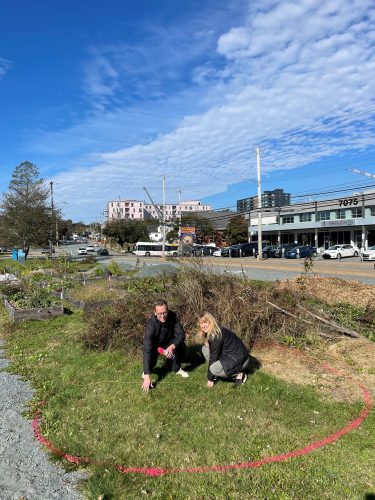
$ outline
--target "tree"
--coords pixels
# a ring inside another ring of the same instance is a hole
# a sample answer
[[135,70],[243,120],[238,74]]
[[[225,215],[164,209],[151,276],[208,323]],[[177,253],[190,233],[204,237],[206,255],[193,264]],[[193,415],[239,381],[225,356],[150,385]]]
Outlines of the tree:
[[104,235],[116,238],[117,242],[121,246],[126,242],[132,244],[138,241],[149,241],[149,236],[147,227],[148,225],[147,221],[139,220],[116,220],[108,223],[103,230]]
[[231,245],[248,241],[248,226],[246,221],[242,215],[237,215],[232,217],[223,235],[225,240]]
[[190,213],[188,214],[184,214],[182,215],[180,224],[182,227],[186,226],[191,227],[195,227],[195,243],[205,244],[211,241],[215,241],[215,236],[216,232],[214,227],[211,222],[207,219],[205,219],[203,214]]
[[6,245],[18,247],[23,249],[27,257],[31,245],[39,246],[46,245],[48,241],[54,239],[56,224],[60,216],[59,211],[53,209],[48,203],[49,191],[43,180],[39,178],[39,172],[37,167],[27,160],[16,167],[13,173],[9,188],[7,193],[3,194],[3,199],[1,205],[1,228],[2,234],[1,238]]

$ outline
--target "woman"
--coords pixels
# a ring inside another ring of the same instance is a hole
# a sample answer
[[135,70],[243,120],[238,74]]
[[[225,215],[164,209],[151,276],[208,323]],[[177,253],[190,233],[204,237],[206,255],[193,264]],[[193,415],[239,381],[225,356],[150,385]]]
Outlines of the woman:
[[247,378],[245,371],[249,364],[249,354],[248,350],[242,341],[237,335],[227,328],[223,326],[219,326],[215,318],[209,312],[204,312],[199,318],[199,326],[203,341],[202,351],[205,358],[208,362],[208,376],[207,388],[213,388],[216,378],[234,379],[234,387],[239,387],[246,382]]

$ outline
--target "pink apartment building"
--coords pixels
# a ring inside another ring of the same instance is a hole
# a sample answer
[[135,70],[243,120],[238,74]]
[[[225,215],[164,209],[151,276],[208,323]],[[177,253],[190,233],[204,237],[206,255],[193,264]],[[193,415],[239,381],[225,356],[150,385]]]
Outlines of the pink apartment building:
[[[154,205],[135,200],[116,200],[107,202],[106,217],[108,221],[119,219],[159,219],[161,218],[157,210]],[[181,218],[181,213],[187,213],[208,211],[212,211],[212,205],[204,205],[199,201],[183,201],[176,204],[165,204],[165,220],[169,221],[177,218]],[[155,206],[159,209],[160,213],[163,213],[163,204],[159,204]]]

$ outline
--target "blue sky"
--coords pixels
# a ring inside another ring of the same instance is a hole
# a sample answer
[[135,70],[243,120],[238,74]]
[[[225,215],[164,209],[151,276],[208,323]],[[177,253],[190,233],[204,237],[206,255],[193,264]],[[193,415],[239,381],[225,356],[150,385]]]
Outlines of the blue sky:
[[27,159],[37,165],[43,178],[54,182],[55,200],[67,217],[88,222],[99,220],[108,200],[121,198],[143,199],[145,185],[158,203],[162,201],[162,176],[166,176],[167,202],[177,202],[180,187],[183,199],[199,199],[213,204],[214,208],[234,207],[237,199],[256,194],[256,145],[261,146],[262,190],[281,188],[297,196],[338,189],[353,191],[375,184],[368,178],[348,171],[353,168],[375,173],[375,5],[373,0],[300,0],[292,2],[272,0],[105,0],[0,0],[0,191],[6,192],[14,166]]

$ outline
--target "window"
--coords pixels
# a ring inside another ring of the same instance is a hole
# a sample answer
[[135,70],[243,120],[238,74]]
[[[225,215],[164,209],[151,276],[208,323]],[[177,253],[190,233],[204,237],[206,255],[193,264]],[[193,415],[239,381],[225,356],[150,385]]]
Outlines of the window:
[[340,210],[336,210],[336,219],[345,219],[346,211],[345,209],[338,209]]
[[330,212],[328,211],[320,211],[322,212],[317,212],[316,217],[316,221],[321,221],[330,220]]
[[358,218],[362,217],[362,209],[360,208],[352,208],[351,210],[351,214],[352,218]]
[[300,222],[310,222],[312,219],[312,214],[310,213],[301,213],[300,216]]
[[294,223],[294,216],[283,216],[282,218],[282,222],[283,224]]
[[371,216],[375,216],[375,206],[372,206],[367,208],[371,209],[370,210],[370,214]]

